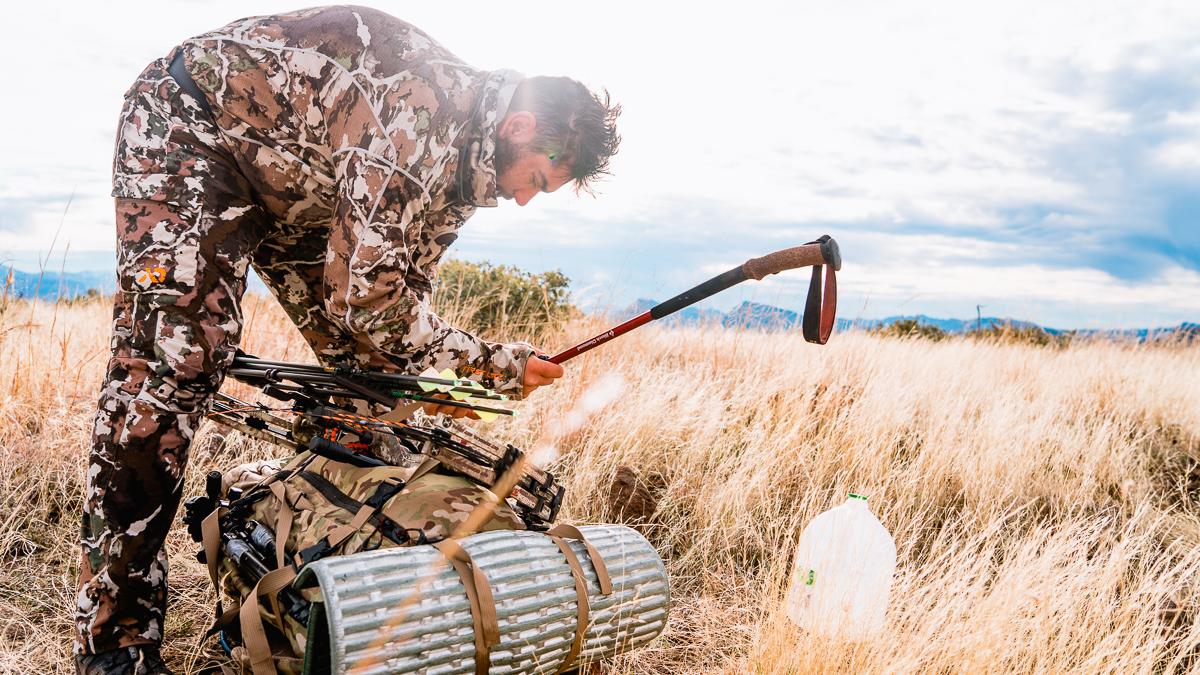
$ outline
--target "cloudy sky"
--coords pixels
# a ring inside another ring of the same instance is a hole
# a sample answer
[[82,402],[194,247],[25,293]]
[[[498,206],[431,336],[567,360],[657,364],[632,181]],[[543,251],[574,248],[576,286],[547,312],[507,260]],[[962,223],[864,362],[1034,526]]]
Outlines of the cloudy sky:
[[[582,303],[620,307],[639,297],[661,299],[754,256],[830,233],[843,244],[842,317],[922,313],[966,318],[977,310],[1062,327],[1126,327],[1200,321],[1200,26],[1200,1],[896,2],[666,3],[644,2],[545,3],[370,3],[423,28],[469,63],[485,68],[512,67],[529,74],[566,74],[607,89],[623,105],[622,148],[599,198],[544,194],[523,209],[510,202],[475,215],[454,248],[458,257],[567,272]],[[49,255],[51,266],[79,270],[111,269],[114,236],[108,182],[112,142],[122,94],[142,67],[181,40],[239,17],[297,8],[293,2],[262,1],[21,3],[4,11],[10,29],[0,45],[4,99],[0,125],[0,260],[31,270]],[[799,309],[807,280],[799,273],[736,288],[711,303],[723,309],[746,299]]]

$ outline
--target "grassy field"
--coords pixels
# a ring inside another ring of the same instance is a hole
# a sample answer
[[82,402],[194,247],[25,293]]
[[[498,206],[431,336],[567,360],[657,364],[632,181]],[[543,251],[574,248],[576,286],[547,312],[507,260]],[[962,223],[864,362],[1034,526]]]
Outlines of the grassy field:
[[[915,672],[1172,673],[1200,669],[1200,588],[1200,348],[1093,342],[1057,348],[957,339],[934,343],[844,333],[821,349],[794,335],[703,329],[649,328],[571,363],[564,384],[535,394],[516,423],[488,429],[525,447],[548,441],[561,451],[555,469],[569,485],[565,519],[576,522],[636,521],[666,559],[676,598],[668,633],[653,645],[606,668],[611,673],[872,673]],[[88,429],[107,353],[110,308],[102,302],[50,305],[9,304],[0,318],[0,673],[70,673],[68,636],[77,562],[77,534]],[[898,544],[898,569],[885,632],[870,643],[844,644],[805,638],[779,610],[793,546],[804,523],[852,491],[864,493]],[[209,582],[181,526],[170,538],[172,596],[166,653],[174,668],[189,673],[207,661],[201,636],[211,615]],[[309,359],[307,348],[270,300],[247,300],[247,351],[278,359]],[[196,494],[205,471],[272,453],[272,449],[206,425],[193,448],[188,494]],[[575,430],[563,435],[557,422],[594,383],[614,373],[623,378],[622,395]],[[633,510],[613,495],[613,478],[622,466],[636,469],[643,505]],[[598,327],[581,321],[546,339],[548,348],[564,345]]]

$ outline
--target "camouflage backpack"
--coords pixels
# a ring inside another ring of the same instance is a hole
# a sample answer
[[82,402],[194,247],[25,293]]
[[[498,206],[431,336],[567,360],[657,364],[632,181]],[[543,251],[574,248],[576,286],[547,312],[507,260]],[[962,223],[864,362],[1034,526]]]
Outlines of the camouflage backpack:
[[[204,560],[220,597],[213,632],[220,632],[222,645],[235,659],[259,672],[303,673],[305,651],[321,639],[312,629],[318,622],[309,620],[317,589],[293,589],[290,585],[301,566],[327,556],[344,555],[382,548],[433,543],[449,537],[480,505],[487,504],[482,522],[471,524],[471,531],[526,529],[523,521],[504,500],[498,500],[489,490],[462,476],[439,470],[438,460],[428,459],[417,466],[382,466],[360,467],[304,452],[285,464],[278,460],[241,465],[220,476],[220,497],[228,499],[228,508],[214,509],[198,526]],[[217,491],[216,474],[210,477],[210,493]]]

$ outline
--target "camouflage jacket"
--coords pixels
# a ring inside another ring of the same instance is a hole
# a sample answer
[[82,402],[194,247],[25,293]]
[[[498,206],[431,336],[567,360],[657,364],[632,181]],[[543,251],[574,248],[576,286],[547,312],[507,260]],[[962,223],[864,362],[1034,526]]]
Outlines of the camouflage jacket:
[[[414,26],[370,8],[339,6],[307,9],[283,15],[247,18],[182,43],[185,65],[211,106],[217,127],[262,206],[279,226],[302,227],[328,240],[324,274],[324,311],[335,322],[409,370],[431,366],[464,368],[500,390],[517,391],[530,349],[526,346],[489,343],[449,325],[429,309],[430,288],[438,262],[476,206],[496,206],[495,132],[521,76],[510,71],[479,71],[465,64]],[[169,188],[170,176],[117,175],[114,195],[136,197]]]

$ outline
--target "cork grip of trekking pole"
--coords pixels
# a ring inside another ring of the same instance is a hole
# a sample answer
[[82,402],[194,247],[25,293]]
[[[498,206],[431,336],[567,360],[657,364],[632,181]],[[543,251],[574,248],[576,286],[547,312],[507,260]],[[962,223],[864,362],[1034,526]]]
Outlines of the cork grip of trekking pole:
[[835,241],[826,235],[815,242],[774,252],[761,257],[750,259],[741,266],[747,278],[760,280],[769,275],[796,268],[821,265],[829,265],[837,271],[841,266],[841,258],[839,249]]

